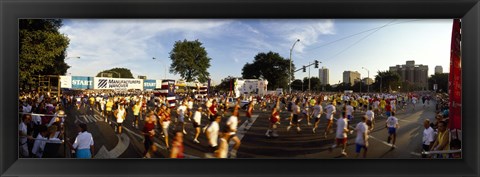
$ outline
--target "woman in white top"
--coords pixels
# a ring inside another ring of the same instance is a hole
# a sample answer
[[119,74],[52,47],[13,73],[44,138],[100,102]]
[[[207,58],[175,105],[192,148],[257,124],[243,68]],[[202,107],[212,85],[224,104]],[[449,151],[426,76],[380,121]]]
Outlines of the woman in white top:
[[231,155],[232,159],[236,157],[236,153],[239,148],[241,143],[239,138],[236,135],[239,122],[238,118],[239,114],[239,107],[235,107],[233,112],[232,114],[227,121],[226,124],[228,128],[228,133],[230,138],[226,139],[228,140],[227,143],[228,143],[230,139],[234,141],[235,143],[230,155]]
[[91,133],[87,132],[87,125],[83,123],[82,123],[78,125],[78,130],[79,132],[73,144],[67,141],[71,149],[76,149],[76,157],[79,158],[93,158],[94,150],[94,142]]
[[195,113],[193,117],[193,127],[194,127],[196,132],[195,135],[194,140],[192,140],[196,143],[201,143],[198,140],[198,138],[200,134],[201,128],[200,129],[201,125],[201,121],[202,113],[203,113],[202,111],[202,107],[200,107],[202,106],[198,107],[197,111],[195,111]]
[[122,106],[124,105],[119,105],[117,110],[115,110],[114,114],[117,120],[118,132],[118,134],[121,134],[122,132],[122,124],[126,116],[126,111],[124,107]]

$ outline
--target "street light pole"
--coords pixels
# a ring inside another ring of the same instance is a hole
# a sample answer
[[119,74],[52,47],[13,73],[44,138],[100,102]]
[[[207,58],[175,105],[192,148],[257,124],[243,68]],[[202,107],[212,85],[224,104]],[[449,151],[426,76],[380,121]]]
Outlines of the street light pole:
[[291,70],[292,64],[292,51],[296,43],[300,41],[300,39],[297,39],[292,46],[290,50],[290,61],[289,76],[288,80],[289,86],[289,91],[291,94],[291,86],[292,72],[292,68]]
[[364,69],[367,71],[367,91],[369,94],[369,85],[371,84],[368,83],[369,77],[369,70],[364,67],[361,68]]
[[378,69],[378,72],[379,74],[376,76],[380,77],[380,93],[382,93],[382,81],[383,79],[380,75],[380,71]]
[[[308,91],[310,92],[311,91],[310,82],[311,78],[310,73],[310,66],[309,67],[309,80]],[[310,61],[309,64],[309,65],[311,65]]]
[[[166,65],[162,62],[164,61],[158,60],[159,61],[160,61],[164,68],[164,79],[166,79]],[[153,57],[151,58],[154,60],[157,58]]]

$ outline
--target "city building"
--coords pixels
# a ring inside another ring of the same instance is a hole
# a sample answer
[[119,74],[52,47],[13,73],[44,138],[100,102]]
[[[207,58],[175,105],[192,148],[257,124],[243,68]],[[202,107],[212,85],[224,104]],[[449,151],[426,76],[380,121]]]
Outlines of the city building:
[[435,74],[442,74],[443,72],[443,67],[439,65],[435,67]]
[[343,74],[343,82],[347,84],[354,85],[355,82],[359,82],[361,77],[360,73],[357,71],[344,71]]
[[424,90],[428,90],[428,65],[424,65],[418,64],[420,65],[415,65],[415,61],[411,60],[413,61],[408,61],[407,60],[406,65],[401,65],[391,66],[389,70],[389,71],[398,73],[401,82],[405,82],[419,86]]
[[362,83],[368,85],[374,84],[372,83],[374,82],[372,78],[364,78],[363,80],[362,78]]
[[319,69],[319,78],[322,85],[326,85],[329,84],[329,69],[324,67],[320,68],[322,69]]

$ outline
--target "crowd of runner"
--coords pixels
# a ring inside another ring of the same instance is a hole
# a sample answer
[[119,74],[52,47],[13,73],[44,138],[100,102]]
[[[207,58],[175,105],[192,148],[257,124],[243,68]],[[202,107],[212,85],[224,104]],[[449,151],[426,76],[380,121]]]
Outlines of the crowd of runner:
[[[410,105],[422,104],[424,108],[434,106],[438,113],[435,121],[425,126],[428,135],[424,135],[422,147],[425,151],[434,150],[445,150],[445,128],[448,123],[448,95],[435,95],[427,93],[419,94],[381,94],[377,93],[367,94],[322,93],[318,94],[298,93],[284,95],[266,95],[262,97],[258,96],[245,95],[238,98],[232,98],[225,94],[219,94],[207,97],[201,100],[195,100],[192,95],[176,95],[176,107],[170,107],[167,97],[148,92],[81,91],[64,92],[60,98],[55,98],[47,93],[21,93],[19,111],[22,119],[19,126],[20,142],[20,156],[25,157],[51,157],[46,145],[54,140],[65,141],[69,148],[75,150],[77,157],[89,158],[94,156],[93,140],[92,135],[88,132],[85,124],[78,124],[79,133],[73,143],[63,137],[65,108],[73,108],[86,114],[93,114],[97,112],[103,117],[105,122],[111,125],[117,134],[121,134],[123,124],[129,111],[133,114],[132,126],[143,133],[144,141],[144,157],[149,158],[157,151],[153,137],[158,137],[164,140],[165,146],[169,151],[171,158],[184,158],[183,138],[187,132],[185,126],[193,126],[195,133],[192,141],[200,146],[199,136],[206,136],[210,150],[206,153],[218,158],[235,158],[241,143],[237,135],[241,115],[246,117],[246,125],[253,124],[252,116],[255,110],[268,113],[269,125],[265,134],[267,138],[282,136],[277,132],[283,125],[288,132],[293,128],[298,134],[305,130],[300,127],[308,127],[314,133],[322,133],[326,137],[334,132],[334,123],[336,121],[335,144],[331,146],[330,151],[337,147],[342,147],[341,154],[347,156],[346,144],[348,135],[356,133],[356,155],[359,156],[362,149],[364,158],[367,154],[369,133],[377,126],[385,126],[388,130],[388,143],[395,149],[396,135],[399,125],[395,114],[401,111],[414,111],[415,107]],[[375,125],[375,117],[386,117],[385,125]],[[325,130],[318,130],[319,124],[326,124]],[[361,120],[355,125],[349,125],[353,119]],[[172,141],[169,140],[169,134],[174,134]],[[235,142],[230,150],[229,141]],[[364,115],[360,117],[354,117],[355,113]],[[435,99],[436,105],[430,102]],[[280,118],[287,112],[287,116]]]

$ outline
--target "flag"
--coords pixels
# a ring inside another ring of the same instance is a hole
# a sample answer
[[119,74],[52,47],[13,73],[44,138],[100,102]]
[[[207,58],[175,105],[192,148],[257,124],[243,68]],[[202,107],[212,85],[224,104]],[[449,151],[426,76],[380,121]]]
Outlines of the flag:
[[449,87],[449,94],[450,98],[449,105],[449,124],[450,129],[457,129],[461,130],[461,119],[462,121],[461,112],[462,103],[461,100],[461,94],[462,90],[461,85],[462,84],[461,77],[461,28],[460,19],[454,19],[453,23],[451,43],[450,64]]
[[160,93],[161,95],[166,97],[167,101],[167,106],[171,108],[175,107],[176,100],[175,89],[175,80],[162,80],[162,83]]

